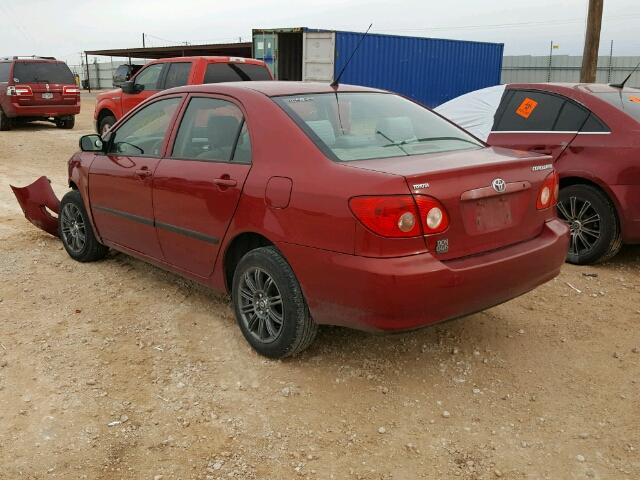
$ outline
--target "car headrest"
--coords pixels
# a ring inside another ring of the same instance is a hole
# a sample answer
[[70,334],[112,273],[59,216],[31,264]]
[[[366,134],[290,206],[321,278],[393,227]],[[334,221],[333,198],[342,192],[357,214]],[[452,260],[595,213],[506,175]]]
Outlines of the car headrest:
[[316,121],[307,121],[306,123],[323,142],[328,146],[333,146],[336,141],[335,133],[332,125],[329,120],[320,120]]
[[208,121],[207,130],[210,143],[216,147],[233,146],[240,127],[241,119],[234,116],[228,116],[212,115]]
[[409,117],[386,117],[379,121],[376,127],[376,132],[380,132],[393,141],[396,142],[411,140],[415,140],[416,138],[415,132],[412,121]]

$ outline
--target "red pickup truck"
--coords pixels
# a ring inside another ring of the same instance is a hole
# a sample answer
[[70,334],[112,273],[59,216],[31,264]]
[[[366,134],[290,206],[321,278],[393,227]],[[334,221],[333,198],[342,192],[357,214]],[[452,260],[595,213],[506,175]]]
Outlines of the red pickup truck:
[[143,101],[159,91],[179,86],[237,81],[274,80],[267,66],[263,61],[238,57],[216,56],[196,56],[167,58],[153,61],[147,64],[130,80],[124,83],[121,88],[105,92],[98,95],[94,115],[97,133],[103,133],[109,130],[113,124]]

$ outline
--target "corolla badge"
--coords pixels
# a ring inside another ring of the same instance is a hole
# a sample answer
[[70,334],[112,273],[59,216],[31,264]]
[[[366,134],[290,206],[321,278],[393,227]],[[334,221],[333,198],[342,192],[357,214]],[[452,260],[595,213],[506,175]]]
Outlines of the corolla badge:
[[492,181],[492,186],[495,191],[499,193],[501,193],[505,192],[506,188],[506,183],[503,179],[499,178],[497,178]]

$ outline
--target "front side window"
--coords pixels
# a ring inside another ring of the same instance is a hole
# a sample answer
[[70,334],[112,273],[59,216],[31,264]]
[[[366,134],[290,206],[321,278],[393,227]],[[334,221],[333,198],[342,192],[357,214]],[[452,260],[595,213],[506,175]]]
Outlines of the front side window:
[[594,92],[593,94],[599,98],[609,103],[618,109],[623,111],[638,121],[640,121],[640,89],[625,89],[618,92]]
[[16,62],[14,68],[13,76],[16,83],[38,83],[61,84],[75,84],[75,79],[70,69],[65,63],[59,62]]
[[242,111],[233,103],[223,100],[212,98],[196,97],[190,101],[179,127],[172,154],[173,158],[209,161],[251,163],[251,146]]
[[7,62],[0,62],[0,82],[8,82],[9,80],[10,71],[11,63]]
[[172,118],[177,107],[181,101],[183,97],[173,97],[157,101],[136,112],[119,127],[116,131],[111,134],[109,153],[126,156],[159,157],[163,141]]
[[151,65],[140,72],[135,79],[135,84],[140,87],[143,87],[144,90],[155,90],[159,89],[158,85],[160,77],[164,64],[155,64]]
[[188,62],[181,62],[177,63],[170,63],[166,76],[164,88],[167,89],[187,85],[192,63]]
[[425,108],[398,95],[381,93],[325,93],[319,94],[274,97],[274,99],[309,136],[327,156],[337,161],[347,161],[437,153],[449,151],[482,148],[483,144],[459,128]]
[[243,81],[272,80],[268,70],[265,66],[261,65],[238,63],[212,63],[207,66],[203,83],[207,84],[212,83]]

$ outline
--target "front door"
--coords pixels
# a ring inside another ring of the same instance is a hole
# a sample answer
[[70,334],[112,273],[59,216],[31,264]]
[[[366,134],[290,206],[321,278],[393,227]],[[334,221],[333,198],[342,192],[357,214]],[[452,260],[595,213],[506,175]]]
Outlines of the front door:
[[244,183],[251,166],[251,144],[243,113],[234,102],[210,96],[195,96],[190,99],[175,137],[173,147],[161,161],[154,174],[153,201],[157,233],[166,261],[175,267],[201,277],[207,277],[212,273],[219,247],[238,204]]
[[162,254],[154,226],[152,199],[152,187],[153,177],[166,144],[167,132],[183,96],[176,96],[155,101],[137,112],[110,134],[107,154],[97,155],[90,166],[88,183],[91,208],[96,228],[102,238],[107,241],[130,249],[153,258],[162,259]]
[[122,112],[124,116],[142,102],[156,93],[161,89],[161,82],[165,65],[163,62],[156,64],[152,64],[140,70],[136,75],[133,80],[137,93],[129,94],[122,92]]

